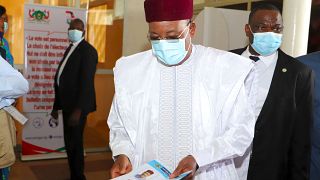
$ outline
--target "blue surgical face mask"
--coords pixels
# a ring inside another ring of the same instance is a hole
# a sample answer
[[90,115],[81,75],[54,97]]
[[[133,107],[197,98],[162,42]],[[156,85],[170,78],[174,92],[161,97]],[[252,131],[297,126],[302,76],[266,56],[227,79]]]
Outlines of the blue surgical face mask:
[[4,33],[6,33],[7,32],[9,27],[8,28],[8,23],[6,22],[4,22]]
[[257,33],[253,33],[253,44],[252,42],[251,46],[256,52],[263,56],[268,56],[276,52],[279,47],[281,46],[282,40],[282,34],[271,32],[261,32]]
[[[181,40],[180,38],[176,39],[162,40],[151,40],[152,49],[153,53],[157,58],[159,60],[163,63],[170,66],[176,65],[182,62],[182,61],[186,56],[191,45],[191,42],[188,48],[188,50],[185,50],[185,41],[188,34],[183,38]],[[181,36],[183,33],[189,26],[187,26],[179,36]]]
[[69,30],[68,33],[68,37],[70,41],[74,43],[75,42],[77,42],[81,40],[82,38],[83,32],[79,30],[73,29],[75,30]]

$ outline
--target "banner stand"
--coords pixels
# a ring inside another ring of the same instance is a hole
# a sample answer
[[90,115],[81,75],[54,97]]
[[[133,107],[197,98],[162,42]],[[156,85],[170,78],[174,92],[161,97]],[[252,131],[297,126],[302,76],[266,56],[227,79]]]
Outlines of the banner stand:
[[[46,154],[30,155],[23,155],[21,152],[20,156],[21,154],[21,161],[26,161],[41,160],[58,159],[67,158],[67,154],[65,153],[52,153]],[[86,152],[84,150],[84,156],[86,156]]]
[[23,98],[23,111],[25,116],[29,119],[23,127],[22,136],[22,150],[21,159],[25,161],[32,160],[62,158],[66,157],[63,133],[63,126],[62,113],[59,111],[59,118],[55,119],[50,116],[55,97],[54,90],[54,79],[58,66],[64,55],[65,50],[70,44],[67,33],[70,23],[73,19],[80,18],[86,25],[87,19],[87,9],[83,9],[68,7],[51,6],[36,4],[24,4],[24,59],[25,65],[24,74],[30,85],[30,91]]
[[67,154],[65,153],[52,153],[46,154],[30,155],[23,155],[21,152],[21,160],[24,161],[39,160],[53,159],[66,158],[67,158]]

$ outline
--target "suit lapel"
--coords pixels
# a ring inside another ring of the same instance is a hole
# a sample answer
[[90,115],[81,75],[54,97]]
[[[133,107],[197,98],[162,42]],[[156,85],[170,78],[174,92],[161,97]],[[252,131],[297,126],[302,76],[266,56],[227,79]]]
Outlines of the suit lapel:
[[279,92],[279,90],[281,90],[283,82],[287,80],[285,79],[288,77],[286,72],[288,68],[288,64],[289,60],[286,58],[284,53],[279,49],[278,52],[278,57],[277,62],[274,73],[272,79],[268,94],[264,103],[261,111],[258,117],[256,124],[256,128],[260,128],[267,119],[266,117],[268,112],[270,108],[276,105],[274,100]]
[[[68,46],[68,47],[65,52],[63,58],[60,62],[58,66],[57,70],[59,70],[63,62],[67,56],[71,48],[71,46]],[[71,59],[73,54],[76,52],[81,45],[83,42],[84,44],[84,38],[77,46],[73,51],[72,54],[71,53],[68,59]]]
[[65,52],[63,57],[58,66],[57,69],[55,76],[55,82],[57,82],[58,73],[59,73],[61,66],[67,55],[71,48],[71,46],[69,45]]
[[59,70],[62,64],[69,52],[71,48],[71,45],[69,45],[65,52],[63,57],[58,66],[57,70]]

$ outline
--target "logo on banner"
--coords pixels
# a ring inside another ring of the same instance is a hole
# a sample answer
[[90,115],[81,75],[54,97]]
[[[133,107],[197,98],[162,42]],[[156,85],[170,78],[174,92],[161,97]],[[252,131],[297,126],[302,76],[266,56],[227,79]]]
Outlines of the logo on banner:
[[70,24],[72,20],[76,18],[73,12],[69,10],[65,11],[65,12],[67,15],[67,21],[66,19],[67,24]]
[[33,21],[43,23],[47,23],[49,22],[50,12],[49,10],[44,10],[44,11],[32,9],[29,9],[29,21]]
[[34,127],[38,129],[41,128],[42,128],[43,124],[44,124],[44,120],[42,118],[38,117],[32,120],[34,121],[32,123]]
[[52,118],[52,116],[49,120],[49,126],[52,128],[56,128],[59,124],[59,123],[58,119]]

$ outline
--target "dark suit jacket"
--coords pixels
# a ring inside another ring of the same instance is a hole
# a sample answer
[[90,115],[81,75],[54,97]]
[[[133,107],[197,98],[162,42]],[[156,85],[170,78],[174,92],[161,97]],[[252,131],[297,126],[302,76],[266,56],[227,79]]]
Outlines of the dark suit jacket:
[[6,53],[5,49],[4,49],[0,47],[0,56],[4,59],[6,60]]
[[67,55],[67,52],[65,52],[63,59],[60,63],[56,72],[54,85],[55,89],[55,101],[52,109],[58,110],[62,109],[64,111],[72,112],[76,108],[81,108],[82,112],[86,114],[92,112],[96,110],[96,102],[94,84],[94,79],[98,57],[97,52],[94,47],[84,40],[82,40],[75,49],[70,56],[61,74],[60,78],[59,87],[57,81],[57,76],[62,63],[65,59]]
[[[253,141],[252,153],[250,160],[247,180],[307,180],[309,177],[310,151],[310,128],[312,120],[312,113],[314,81],[314,75],[312,71],[304,65],[292,57],[287,55],[279,49],[278,54],[278,59],[268,94],[266,100],[258,117],[255,127],[255,135]],[[244,52],[246,48],[230,51],[240,55]]]
[[315,83],[315,89],[314,110],[314,121],[312,131],[312,142],[311,155],[310,180],[320,180],[320,51],[296,58],[305,64],[309,67],[314,70],[316,78]]

